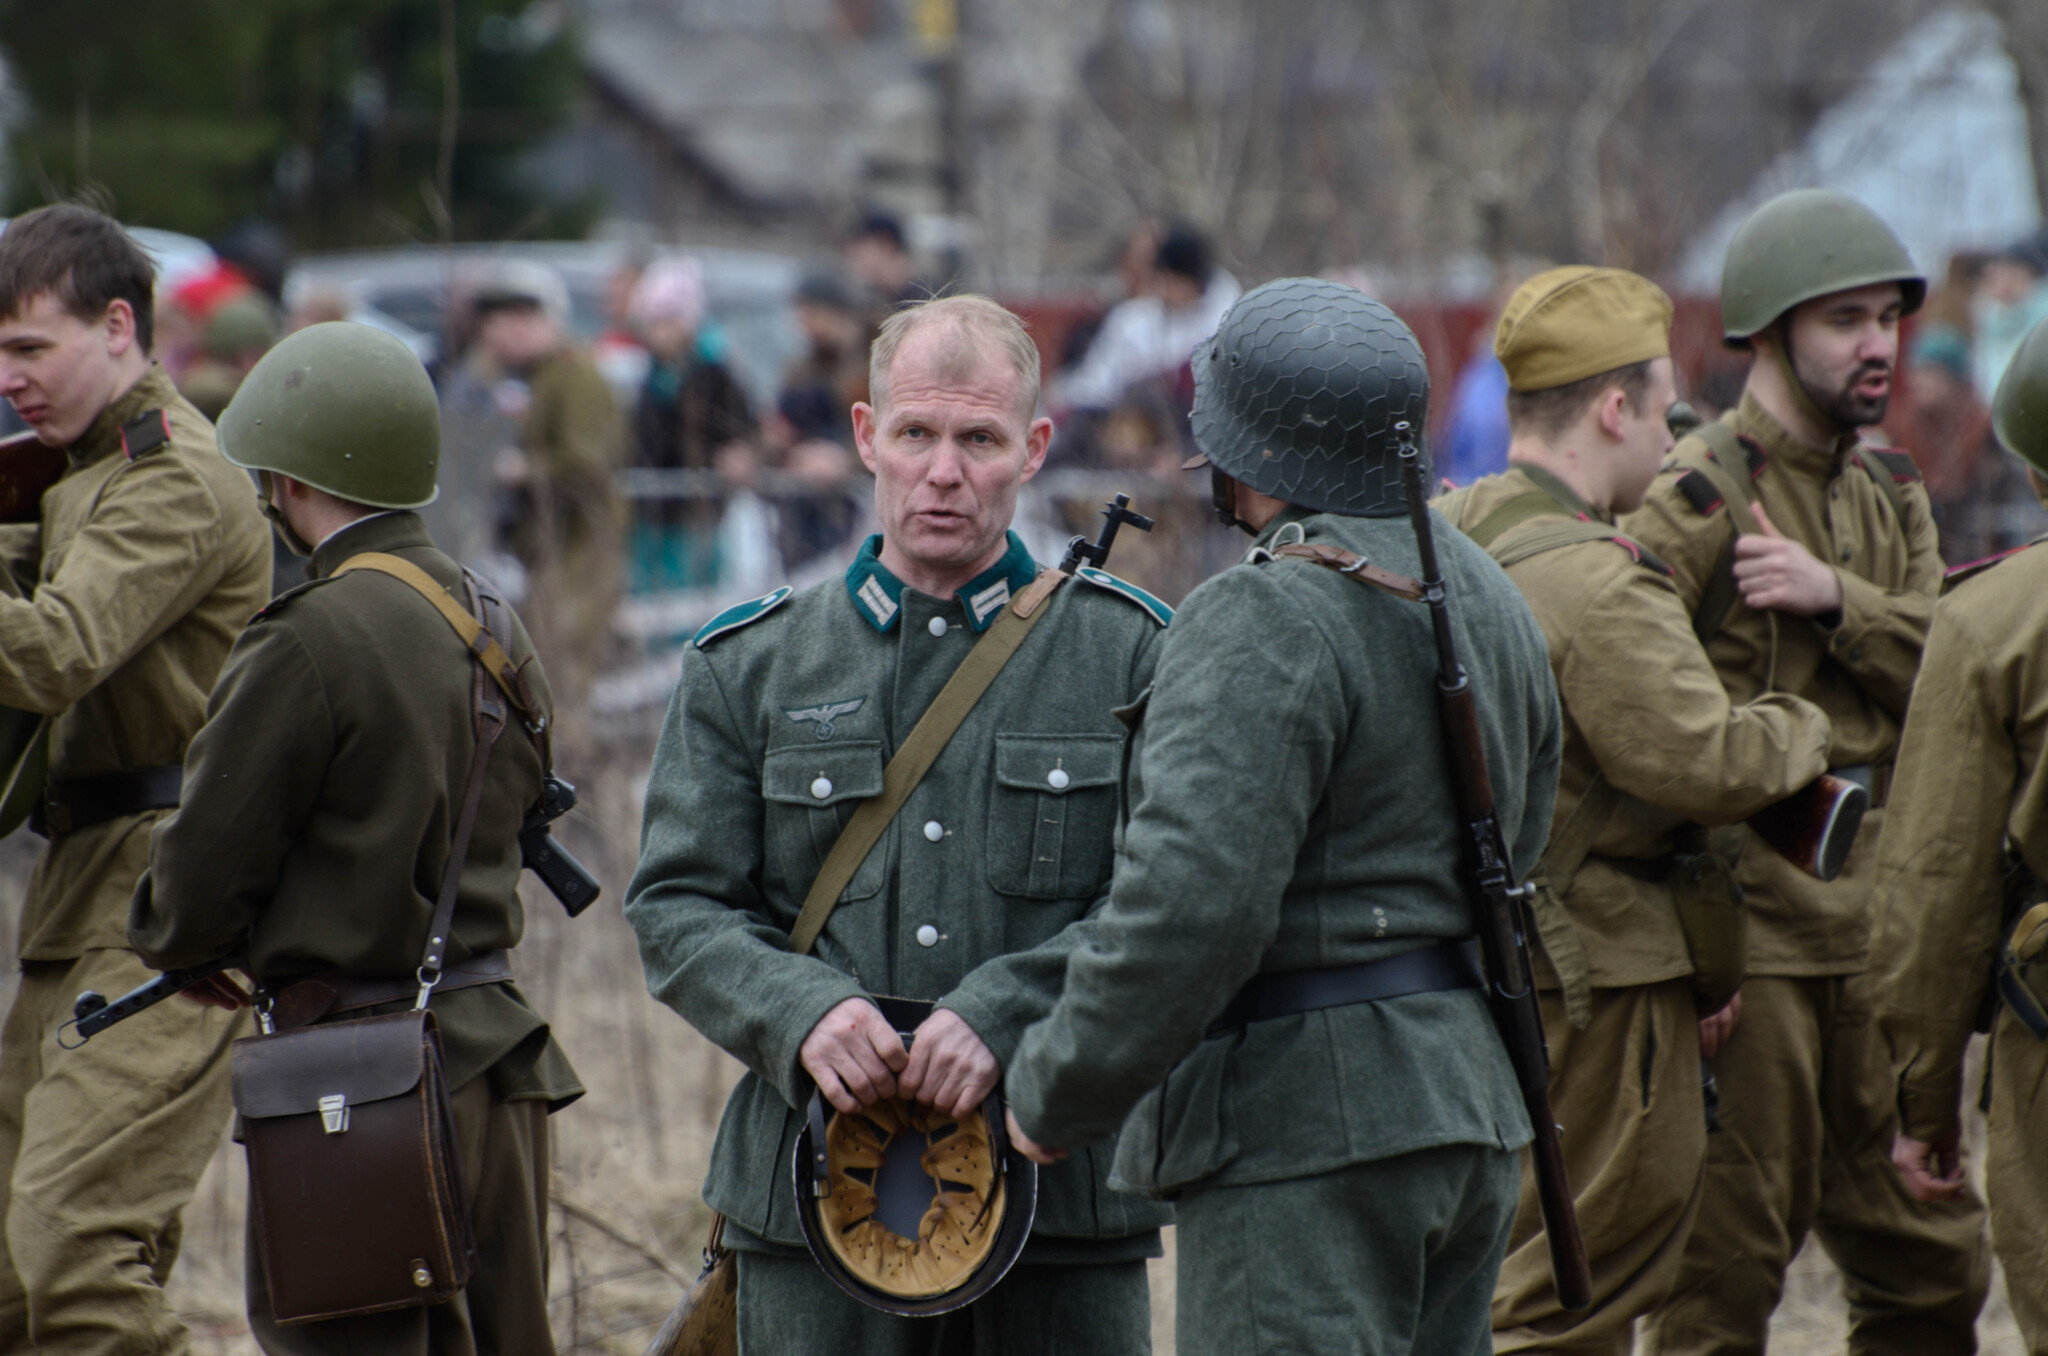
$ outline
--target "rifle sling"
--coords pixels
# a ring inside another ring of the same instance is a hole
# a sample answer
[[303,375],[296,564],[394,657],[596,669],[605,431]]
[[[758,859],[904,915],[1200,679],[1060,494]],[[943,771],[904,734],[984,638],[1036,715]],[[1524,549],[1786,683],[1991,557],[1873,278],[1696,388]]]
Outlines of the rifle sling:
[[861,802],[839,834],[809,890],[790,937],[792,951],[809,954],[839,898],[884,831],[1045,611],[1042,604],[1069,576],[1060,570],[1045,570],[1008,605],[933,700],[884,769],[882,794]]

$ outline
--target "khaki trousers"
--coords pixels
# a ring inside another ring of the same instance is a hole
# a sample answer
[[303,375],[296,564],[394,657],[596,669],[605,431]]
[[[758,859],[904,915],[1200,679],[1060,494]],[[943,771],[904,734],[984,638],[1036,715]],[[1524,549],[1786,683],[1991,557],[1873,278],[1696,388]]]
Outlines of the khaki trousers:
[[480,1256],[478,1271],[468,1286],[443,1305],[303,1324],[280,1325],[271,1318],[269,1294],[252,1218],[245,1232],[245,1280],[251,1329],[263,1351],[274,1356],[555,1356],[547,1309],[547,1215],[549,1162],[546,1102],[535,1100],[503,1101],[491,1095],[489,1074],[472,1079],[449,1098]]
[[190,1335],[165,1302],[162,1288],[178,1255],[183,1210],[230,1123],[229,1045],[248,1030],[247,1013],[231,1013],[175,997],[122,1022],[77,1049],[63,1050],[55,1039],[80,990],[95,989],[112,999],[156,975],[129,951],[102,948],[70,962],[28,962],[0,1039],[0,1183],[4,1183],[5,1235],[0,1251],[0,1351],[133,1356],[187,1352]]
[[1992,1092],[1986,1161],[1992,1242],[2004,1270],[2010,1305],[2031,1356],[2048,1356],[2048,1042],[2036,1040],[2001,1006],[1994,1031],[1991,1067]]
[[1593,990],[1590,1024],[1582,1031],[1569,1026],[1560,993],[1540,993],[1552,1067],[1550,1089],[1593,1281],[1593,1304],[1577,1314],[1562,1308],[1557,1299],[1530,1160],[1523,1163],[1521,1201],[1492,1307],[1493,1351],[1626,1355],[1632,1348],[1634,1321],[1664,1300],[1676,1279],[1701,1197],[1707,1141],[1701,1085],[1697,1018],[1690,977],[1647,986]]
[[1812,1229],[1841,1271],[1849,1307],[1851,1356],[1964,1356],[1975,1351],[1974,1324],[1989,1283],[1983,1205],[1974,1198],[1937,1205],[1919,1205],[1906,1193],[1889,1158],[1897,1124],[1891,1075],[1872,1021],[1868,977],[1859,975],[1809,978],[1751,977],[1743,986],[1744,1009],[1734,1034],[1713,1063],[1721,1093],[1723,1132],[1709,1137],[1705,1194],[1673,1295],[1644,1325],[1646,1353],[1762,1353],[1788,1265]]

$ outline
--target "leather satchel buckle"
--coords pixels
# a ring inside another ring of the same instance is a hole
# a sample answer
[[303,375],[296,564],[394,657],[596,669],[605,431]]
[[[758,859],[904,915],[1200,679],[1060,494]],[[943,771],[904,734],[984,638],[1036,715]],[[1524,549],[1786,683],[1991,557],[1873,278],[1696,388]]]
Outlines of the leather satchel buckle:
[[317,1106],[322,1117],[325,1133],[331,1135],[345,1133],[349,1127],[349,1108],[344,1094],[331,1094],[320,1097]]

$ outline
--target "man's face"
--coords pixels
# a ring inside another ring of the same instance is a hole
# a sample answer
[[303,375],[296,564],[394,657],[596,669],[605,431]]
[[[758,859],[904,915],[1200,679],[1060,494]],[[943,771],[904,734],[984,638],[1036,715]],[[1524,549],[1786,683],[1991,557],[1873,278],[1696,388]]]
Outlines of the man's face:
[[1673,362],[1667,357],[1651,361],[1649,384],[1641,401],[1633,405],[1624,398],[1619,410],[1623,436],[1616,451],[1619,467],[1611,509],[1622,515],[1639,508],[1673,443],[1666,417],[1677,398]]
[[480,318],[476,340],[494,360],[509,368],[523,370],[534,366],[560,346],[561,336],[558,326],[538,305],[516,304],[492,307]]
[[0,390],[46,446],[66,446],[77,441],[120,391],[123,372],[120,360],[134,348],[133,322],[125,302],[114,302],[100,319],[86,321],[72,314],[52,292],[35,295],[15,316],[0,322]]
[[1020,486],[1042,465],[1053,424],[1021,409],[1016,372],[984,341],[953,326],[940,325],[913,332],[894,356],[883,409],[854,405],[855,438],[861,459],[876,478],[876,507],[884,537],[883,564],[927,592],[955,589],[1000,557]]
[[1899,323],[1904,308],[1899,284],[1885,283],[1829,294],[1794,308],[1788,326],[1792,370],[1811,401],[1826,418],[1843,430],[1878,424],[1886,414],[1899,347]]

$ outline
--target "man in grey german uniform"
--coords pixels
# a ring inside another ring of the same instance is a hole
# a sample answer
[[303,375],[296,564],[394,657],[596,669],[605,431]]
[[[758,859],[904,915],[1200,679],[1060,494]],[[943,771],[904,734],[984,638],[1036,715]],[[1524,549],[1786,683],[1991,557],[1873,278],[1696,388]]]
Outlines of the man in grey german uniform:
[[[842,1113],[898,1095],[959,1114],[979,1105],[1001,1076],[1024,1029],[1047,1010],[1109,877],[1123,731],[1112,713],[1144,692],[1168,609],[1138,589],[1092,568],[1052,595],[1042,620],[975,706],[840,895],[811,955],[796,952],[788,936],[824,859],[856,806],[883,793],[883,767],[983,634],[1041,571],[1009,526],[1019,487],[1043,462],[1052,422],[1035,418],[1039,356],[1017,318],[983,297],[959,296],[897,311],[874,343],[871,403],[853,407],[857,447],[875,476],[880,535],[870,539],[844,577],[793,596],[788,587],[714,618],[690,645],[650,776],[640,864],[626,902],[653,993],[749,1068],[727,1107],[704,1190],[738,1256],[740,1342],[746,1352],[1144,1352],[1150,1347],[1144,1258],[1157,1255],[1166,1209],[1110,1190],[1106,1152],[1044,1174],[1033,1236],[1018,1266],[985,1297],[939,1319],[893,1317],[844,1296],[802,1250],[791,1176],[791,1150],[813,1085]],[[908,1050],[869,995],[936,1001]]]
[[[1476,1353],[1490,1350],[1490,1301],[1516,1210],[1519,1152],[1531,1130],[1470,955],[1475,915],[1458,873],[1462,827],[1436,705],[1437,652],[1426,607],[1341,577],[1322,563],[1416,574],[1420,557],[1399,475],[1395,421],[1423,427],[1428,376],[1413,336],[1393,313],[1352,288],[1288,278],[1243,296],[1196,356],[1195,432],[1215,471],[1218,509],[1256,536],[1260,550],[1193,591],[1162,643],[1157,678],[1130,748],[1126,823],[1110,900],[1069,963],[1060,1004],[1025,1036],[1006,1078],[1016,1143],[1041,1162],[1104,1140],[1122,1126],[1113,1182],[1151,1196],[1177,1196],[1179,1350],[1186,1356],[1286,1353]],[[1502,829],[1519,868],[1533,865],[1549,826],[1560,757],[1561,721],[1542,632],[1516,589],[1479,548],[1443,523],[1435,529],[1458,651],[1469,672]]]

